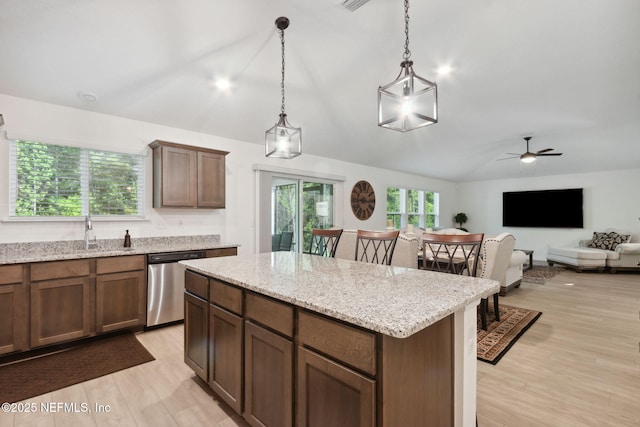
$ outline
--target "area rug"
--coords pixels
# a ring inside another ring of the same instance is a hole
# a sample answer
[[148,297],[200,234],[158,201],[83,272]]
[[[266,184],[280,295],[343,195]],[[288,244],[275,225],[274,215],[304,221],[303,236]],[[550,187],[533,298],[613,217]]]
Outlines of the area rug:
[[532,269],[528,269],[523,272],[523,277],[522,281],[531,283],[544,284],[546,279],[549,279],[566,269],[564,267],[556,266],[538,266],[534,265]]
[[[486,331],[481,329],[479,318],[477,326],[477,359],[495,365],[527,330],[541,316],[541,312],[499,304],[501,322],[492,321],[488,326]],[[488,319],[493,319],[493,312],[490,312]]]
[[136,338],[133,333],[126,333],[86,342],[63,350],[58,352],[8,364],[0,367],[0,402],[6,402],[13,403],[89,380],[154,360],[154,358]]

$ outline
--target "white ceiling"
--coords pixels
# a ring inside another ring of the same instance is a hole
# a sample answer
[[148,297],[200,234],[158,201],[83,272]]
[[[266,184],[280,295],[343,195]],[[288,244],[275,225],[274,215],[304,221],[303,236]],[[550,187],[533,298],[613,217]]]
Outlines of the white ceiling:
[[[280,46],[274,22],[278,16],[286,16],[292,21],[286,32],[286,111],[291,124],[303,127],[303,153],[311,154],[455,181],[508,178],[637,168],[640,164],[640,0],[414,0],[410,5],[410,48],[416,74],[438,83],[439,123],[404,134],[376,127],[377,86],[393,81],[400,70],[404,40],[402,0],[371,0],[353,13],[341,6],[341,0],[101,0],[0,0],[0,93],[264,144],[264,131],[274,125],[280,110]],[[564,156],[539,158],[533,166],[523,168],[517,159],[498,161],[508,152],[525,152],[525,135],[532,135],[531,152],[550,147]],[[225,93],[211,86],[217,76],[232,78],[232,89]],[[77,95],[80,90],[97,94],[97,103],[83,103]],[[449,76],[437,76],[437,68],[447,64],[454,69]]]

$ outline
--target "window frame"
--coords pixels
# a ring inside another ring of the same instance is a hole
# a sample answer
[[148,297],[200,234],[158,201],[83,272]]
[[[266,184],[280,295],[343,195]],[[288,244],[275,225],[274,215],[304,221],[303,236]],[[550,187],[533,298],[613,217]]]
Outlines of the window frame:
[[[387,202],[386,211],[387,220],[391,219],[395,227],[401,229],[406,229],[409,222],[409,217],[418,216],[418,223],[417,227],[425,229],[428,217],[433,217],[433,228],[439,227],[439,193],[434,191],[422,190],[411,188],[391,187],[387,187],[387,195],[390,189],[398,190],[400,198],[400,211],[398,212],[389,210],[389,205]],[[414,191],[418,192],[418,212],[409,212],[410,197],[408,193]],[[426,205],[426,196],[429,192],[435,196],[433,201],[434,209],[433,213],[428,212]],[[400,216],[400,223],[396,224],[393,217]]]
[[[146,177],[147,163],[145,154],[137,154],[130,152],[121,152],[109,149],[90,147],[82,147],[75,144],[69,144],[62,142],[51,142],[40,140],[14,137],[7,140],[9,147],[8,161],[9,165],[8,196],[8,217],[5,221],[16,222],[60,222],[84,220],[88,214],[95,220],[126,221],[146,220]],[[81,211],[81,215],[44,215],[26,216],[16,215],[16,210],[18,198],[18,159],[17,148],[19,142],[35,143],[45,145],[71,147],[80,150],[79,159],[81,165],[79,178]],[[108,153],[123,156],[129,156],[138,162],[135,170],[137,179],[137,205],[135,214],[103,214],[89,212],[90,187],[91,175],[89,165],[89,161],[92,152]]]

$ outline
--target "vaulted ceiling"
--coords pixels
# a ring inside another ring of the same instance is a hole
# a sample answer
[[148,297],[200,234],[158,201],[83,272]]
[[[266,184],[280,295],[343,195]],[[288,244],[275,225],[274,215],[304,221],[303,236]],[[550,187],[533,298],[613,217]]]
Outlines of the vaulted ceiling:
[[[416,74],[438,83],[439,123],[404,134],[377,127],[377,88],[398,76],[404,43],[402,0],[371,0],[353,12],[346,9],[340,0],[166,0],[0,0],[0,93],[227,137],[263,145],[264,131],[275,123],[280,110],[280,45],[274,22],[278,16],[286,16],[292,21],[286,32],[286,112],[291,123],[303,128],[303,153],[311,154],[455,181],[508,178],[637,168],[640,162],[640,2],[633,0],[510,0],[414,0],[410,4],[410,48]],[[532,136],[531,151],[553,148],[563,156],[540,158],[527,168],[505,154],[525,152],[524,136]],[[229,90],[217,89],[212,83],[221,76],[232,80]],[[97,95],[95,103],[82,100],[81,92]],[[437,73],[442,65],[452,68],[448,75]]]

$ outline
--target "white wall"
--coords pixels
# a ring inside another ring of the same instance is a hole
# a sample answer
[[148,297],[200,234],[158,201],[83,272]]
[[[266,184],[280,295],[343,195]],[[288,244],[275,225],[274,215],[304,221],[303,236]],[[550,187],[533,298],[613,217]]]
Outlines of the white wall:
[[[124,230],[129,228],[134,244],[137,237],[208,234],[220,234],[223,241],[241,244],[240,253],[253,253],[256,247],[255,238],[256,216],[255,173],[252,169],[252,164],[270,164],[300,170],[345,176],[342,205],[343,224],[336,224],[345,228],[382,229],[386,226],[386,187],[397,186],[435,191],[441,193],[441,211],[442,225],[450,226],[456,199],[455,184],[444,181],[304,154],[290,161],[264,158],[263,133],[255,135],[256,143],[250,143],[163,126],[58,106],[0,94],[0,111],[6,120],[3,130],[10,134],[47,142],[72,144],[77,146],[145,154],[147,145],[155,139],[229,151],[226,161],[226,209],[217,210],[169,209],[152,209],[151,155],[147,156],[146,191],[146,221],[96,221],[94,227],[98,238],[119,238],[124,236]],[[0,142],[0,233],[0,243],[83,239],[85,225],[80,221],[68,222],[8,222],[8,149],[3,133]],[[352,214],[349,199],[352,186],[361,179],[368,180],[376,191],[377,206],[372,217],[366,221],[360,221]],[[265,117],[265,129],[270,126],[270,118]]]
[[[577,245],[580,239],[591,239],[593,231],[602,231],[610,227],[631,231],[635,242],[640,242],[640,201],[638,186],[640,182],[640,169],[602,172],[594,173],[522,178],[510,180],[497,180],[458,184],[458,209],[468,214],[469,220],[465,227],[472,231],[481,231],[491,235],[506,231],[513,233],[517,239],[516,247],[527,249],[534,249],[534,260],[545,260],[548,247]],[[524,228],[502,227],[502,192],[531,190],[558,189],[564,188],[583,188],[584,229]]]

